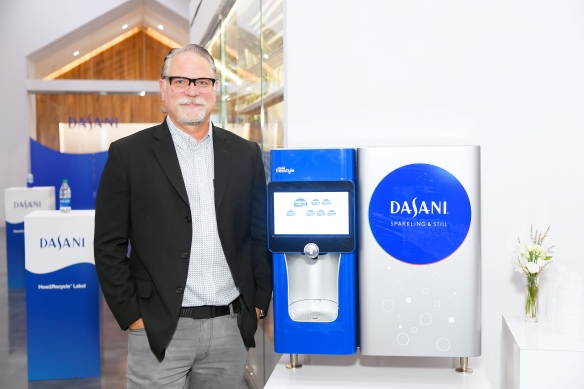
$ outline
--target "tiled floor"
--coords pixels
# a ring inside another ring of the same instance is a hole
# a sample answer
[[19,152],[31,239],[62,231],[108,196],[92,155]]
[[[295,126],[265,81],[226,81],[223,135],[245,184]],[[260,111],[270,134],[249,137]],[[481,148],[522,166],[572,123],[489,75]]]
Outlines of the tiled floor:
[[[127,333],[120,330],[106,304],[103,305],[101,322],[102,342],[102,374],[100,378],[34,381],[27,381],[26,318],[25,289],[7,289],[6,252],[6,239],[5,228],[0,228],[0,389],[106,389],[120,389],[126,387],[126,379]],[[244,379],[241,385],[241,389],[249,389]]]

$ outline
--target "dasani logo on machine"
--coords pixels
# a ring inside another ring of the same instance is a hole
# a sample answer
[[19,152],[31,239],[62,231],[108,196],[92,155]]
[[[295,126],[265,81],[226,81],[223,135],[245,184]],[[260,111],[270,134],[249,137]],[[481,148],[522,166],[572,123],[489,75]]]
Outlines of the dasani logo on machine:
[[431,202],[430,209],[424,200],[423,202],[422,200],[419,210],[416,203],[417,197],[411,201],[411,208],[407,200],[400,205],[399,201],[392,200],[390,204],[390,213],[393,214],[402,213],[407,212],[405,213],[411,214],[413,209],[413,217],[415,217],[420,213],[425,213],[426,215],[435,213],[440,214],[447,214],[447,202],[445,201]]
[[471,209],[469,197],[461,183],[449,172],[437,166],[426,164],[411,164],[396,169],[382,179],[374,191],[369,204],[369,222],[373,236],[384,250],[393,257],[404,262],[414,264],[431,264],[447,258],[459,248],[467,236],[471,221]]

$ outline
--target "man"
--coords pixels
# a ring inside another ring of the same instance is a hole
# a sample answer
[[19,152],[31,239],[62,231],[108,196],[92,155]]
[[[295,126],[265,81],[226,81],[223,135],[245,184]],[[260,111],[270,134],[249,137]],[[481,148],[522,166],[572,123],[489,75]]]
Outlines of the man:
[[271,263],[266,241],[266,200],[264,168],[260,149],[257,145],[213,125],[210,120],[216,98],[217,76],[213,58],[203,47],[192,44],[171,51],[164,61],[159,87],[167,118],[163,123],[112,143],[97,195],[94,248],[97,273],[106,300],[121,328],[130,330],[128,352],[128,388],[239,388],[244,372],[248,348],[256,346],[253,337],[260,317],[267,311],[272,293]]

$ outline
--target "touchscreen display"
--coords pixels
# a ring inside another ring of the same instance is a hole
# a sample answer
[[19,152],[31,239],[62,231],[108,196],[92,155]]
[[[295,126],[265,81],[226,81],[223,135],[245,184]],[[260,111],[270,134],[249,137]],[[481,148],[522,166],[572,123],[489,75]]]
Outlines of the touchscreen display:
[[349,235],[349,192],[275,192],[273,209],[274,221],[274,235]]

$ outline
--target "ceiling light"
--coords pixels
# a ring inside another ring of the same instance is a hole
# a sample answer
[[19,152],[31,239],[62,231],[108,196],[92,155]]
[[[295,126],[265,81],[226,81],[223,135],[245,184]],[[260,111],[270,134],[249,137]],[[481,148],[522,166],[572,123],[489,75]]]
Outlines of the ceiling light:
[[73,54],[74,56],[78,56],[80,53],[79,51],[75,51]]
[[164,26],[163,28],[163,25],[159,24],[158,27],[158,29],[163,30]]
[[127,29],[128,28],[128,24],[124,24],[122,27],[122,29]]
[[267,54],[265,54],[262,56],[266,59],[270,58],[269,57],[269,55]]
[[146,92],[144,91],[142,91],[138,94],[141,96],[145,96],[146,94]]

